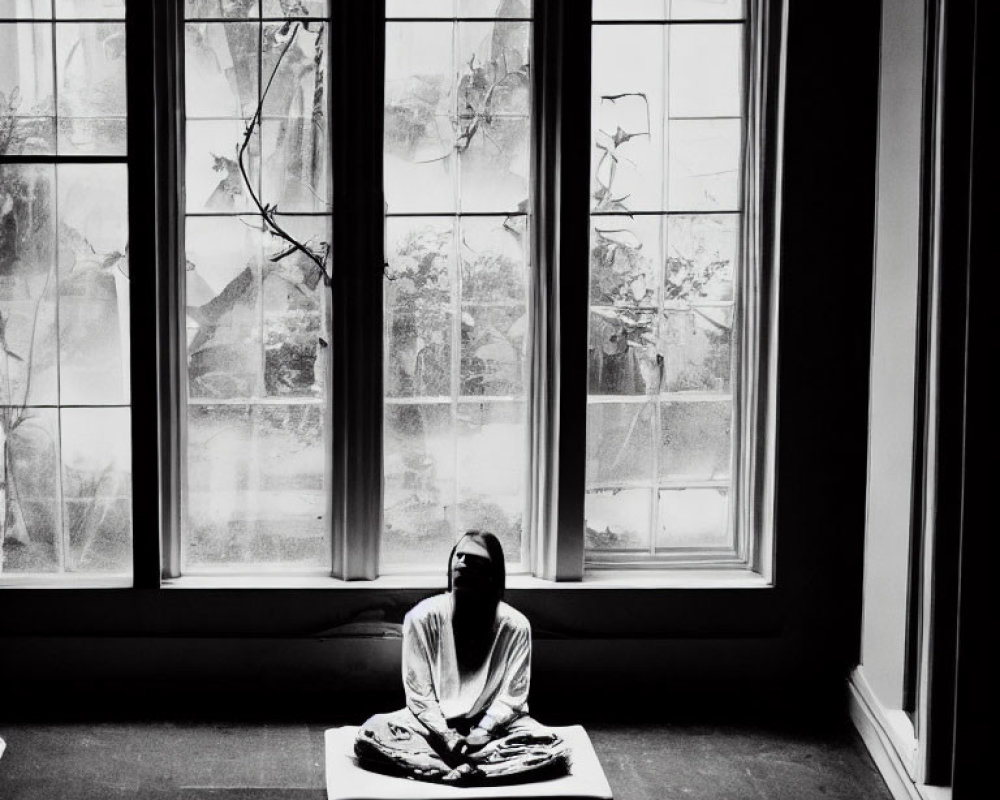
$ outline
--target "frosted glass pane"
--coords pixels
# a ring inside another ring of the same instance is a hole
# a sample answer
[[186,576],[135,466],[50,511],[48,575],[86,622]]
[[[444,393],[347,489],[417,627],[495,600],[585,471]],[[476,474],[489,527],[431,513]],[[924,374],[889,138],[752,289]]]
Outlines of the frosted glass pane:
[[185,0],[185,17],[190,18],[237,18],[258,17],[260,9],[259,0]]
[[522,18],[531,17],[531,0],[386,0],[386,17],[441,18],[463,17],[498,18]]
[[66,572],[130,572],[132,557],[130,412],[129,408],[63,408],[61,412],[63,515],[69,550],[66,561]]
[[280,120],[265,119],[261,124],[264,151],[261,184],[261,201],[285,212],[328,212],[332,209],[331,184],[329,179],[328,136],[321,118],[294,117]]
[[652,426],[656,410],[655,403],[589,403],[587,409],[587,469],[586,478],[588,485],[617,485],[631,481],[650,481],[653,473],[653,431]]
[[328,27],[323,22],[301,23],[285,23],[267,22],[262,25],[262,83],[271,82],[263,107],[264,117],[311,117],[323,126],[328,112],[326,106]]
[[0,165],[0,320],[3,326],[4,352],[0,354],[0,405],[22,405],[26,403],[54,404],[58,403],[57,388],[56,303],[57,285],[55,265],[56,252],[55,227],[54,167],[38,165]]
[[670,0],[592,0],[592,17],[595,21],[600,20],[662,20],[667,18]]
[[51,24],[1,23],[0,28],[0,93],[0,154],[51,154],[55,148],[55,111]]
[[592,170],[595,211],[632,210],[658,211],[664,209],[664,134],[662,121],[664,112],[665,34],[663,26],[616,25],[595,27],[593,35],[593,117],[595,149]]
[[738,120],[674,120],[670,124],[669,159],[669,208],[676,211],[715,210],[735,210],[740,208],[740,164],[742,133],[742,122]]
[[0,0],[0,17],[16,19],[29,19],[33,18],[48,19],[52,17],[52,0]]
[[[327,395],[326,352],[323,342],[330,342],[330,336],[325,305],[330,291],[319,278],[316,265],[303,254],[293,253],[275,262],[271,260],[274,253],[285,252],[288,245],[273,235],[266,238],[264,247],[265,251],[262,306],[264,354],[264,389],[268,396],[293,396],[321,398]],[[317,249],[330,240],[329,221],[324,217],[291,217],[280,215],[279,224],[296,239]]]
[[658,345],[664,358],[663,390],[671,392],[696,391],[723,392],[730,391],[731,376],[732,309],[725,308],[701,308],[688,311],[668,311],[663,314]]
[[263,236],[255,218],[202,218],[188,218],[186,228],[187,268],[186,272],[188,376],[189,396],[196,398],[245,398],[259,395],[261,391],[263,313],[260,301]]
[[650,537],[650,513],[651,489],[611,489],[588,491],[585,502],[586,531],[585,536],[585,547],[589,550],[637,550],[648,553]]
[[125,152],[126,79],[125,38],[125,24],[107,23],[63,23],[56,26],[56,80],[58,87],[57,113],[59,118],[58,145],[59,153],[87,153],[120,154]]
[[204,23],[186,23],[185,28],[185,50],[186,114],[188,118],[208,117],[249,118],[255,112],[258,101],[258,63],[259,27],[257,23],[221,22]]
[[506,561],[515,561],[520,556],[525,493],[527,432],[524,403],[498,402],[494,403],[459,403],[457,411],[458,530],[480,529],[492,532],[499,538],[504,548]]
[[384,177],[386,200],[390,212],[426,211],[431,212],[455,210],[454,165],[457,139],[452,120],[455,110],[455,95],[452,44],[454,27],[453,23],[387,23],[386,28],[386,53]]
[[661,480],[715,480],[728,478],[731,471],[732,407],[730,402],[685,402],[675,403],[663,402],[660,408],[660,450],[659,463]]
[[670,9],[672,18],[677,19],[738,19],[744,14],[743,0],[669,0],[671,4]]
[[529,0],[457,0],[458,17],[508,18],[512,17],[521,18],[531,16],[532,4]]
[[124,165],[59,165],[57,169],[59,189],[59,325],[61,402],[68,404],[127,404],[130,395],[128,381],[129,335],[129,293],[128,264],[126,259],[128,206],[126,169]]
[[658,528],[656,536],[656,548],[700,548],[709,547],[718,548],[733,547],[733,539],[728,525],[729,491],[725,488],[713,489],[660,490],[658,501]]
[[30,572],[50,572],[58,570],[62,536],[62,505],[59,487],[60,481],[58,410],[28,408],[20,409],[2,408],[0,412],[0,435],[5,437],[7,459],[0,465],[9,491],[0,492],[6,524],[0,556],[0,566],[5,573]]
[[323,439],[323,407],[315,403],[284,406],[189,406],[188,424],[186,566],[223,564],[253,566],[274,565],[329,568],[329,554],[325,449]]
[[711,214],[713,215],[672,216],[667,219],[667,255],[664,278],[663,301],[667,307],[684,307],[689,303],[701,300],[718,301],[731,301],[733,296],[738,248],[739,215]]
[[74,19],[89,18],[102,19],[125,18],[125,0],[55,0],[54,4],[56,17],[62,19]]
[[404,17],[449,18],[453,17],[455,12],[455,5],[454,0],[386,0],[386,14],[387,18],[396,17]]
[[451,362],[454,312],[453,306],[454,243],[453,226],[449,219],[387,219],[386,231],[388,244],[390,280],[385,281],[385,368],[386,392],[388,396],[451,396]]
[[594,215],[592,221],[590,284],[590,296],[592,304],[614,306],[616,313],[600,316],[619,331],[624,327],[628,329],[631,339],[640,344],[642,335],[653,321],[662,261],[663,218],[656,216],[627,217],[623,215],[605,216]]
[[741,78],[743,26],[739,24],[729,25],[691,25],[670,27],[669,100],[670,116],[677,117],[739,116],[741,112]]
[[313,17],[323,17],[329,15],[329,3],[325,0],[262,0],[262,12],[264,17],[278,17],[293,18],[306,16]]
[[[186,168],[185,191],[188,212],[214,211],[219,212],[243,211],[253,207],[239,168],[237,154],[244,135],[244,123],[238,120],[228,121],[189,121],[186,127]],[[258,130],[252,138],[243,158],[249,180],[256,186],[259,179],[260,139]]]
[[390,401],[385,404],[384,451],[384,527],[381,542],[381,556],[384,564],[402,563],[424,565],[441,565],[443,575],[450,549],[457,535],[455,515],[457,501],[455,466],[456,436],[450,404],[403,404]]

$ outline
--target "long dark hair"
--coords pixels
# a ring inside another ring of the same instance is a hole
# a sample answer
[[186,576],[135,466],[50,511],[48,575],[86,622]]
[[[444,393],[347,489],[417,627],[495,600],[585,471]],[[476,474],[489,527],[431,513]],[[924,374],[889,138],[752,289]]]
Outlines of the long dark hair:
[[485,547],[490,558],[490,576],[495,587],[496,597],[498,601],[503,597],[505,589],[505,562],[503,548],[497,537],[490,532],[473,529],[465,532],[455,543],[449,554],[447,572],[447,583],[448,591],[452,591],[452,572],[451,568],[457,547],[466,538],[473,538],[479,542]]

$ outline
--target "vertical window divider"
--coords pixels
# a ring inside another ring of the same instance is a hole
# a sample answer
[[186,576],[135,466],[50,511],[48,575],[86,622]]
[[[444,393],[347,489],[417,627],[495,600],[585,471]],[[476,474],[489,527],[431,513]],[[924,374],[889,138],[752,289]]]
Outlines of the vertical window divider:
[[583,578],[586,435],[588,300],[589,227],[591,35],[591,3],[578,0],[547,0],[536,3],[533,47],[535,108],[533,165],[535,192],[532,231],[535,267],[531,287],[532,342],[531,351],[530,441],[528,462],[530,559],[535,576],[558,581],[578,581]]
[[339,3],[332,3],[330,108],[331,112],[331,160],[333,167],[333,245],[331,298],[333,322],[330,352],[332,435],[332,574],[344,580],[372,579],[377,576],[382,518],[383,326],[382,287],[385,264],[383,226],[384,206],[382,186],[384,52],[385,2]]
[[176,488],[178,463],[175,434],[178,406],[176,401],[174,373],[178,371],[176,309],[172,299],[177,283],[177,208],[176,155],[170,131],[176,124],[175,91],[171,50],[176,41],[176,10],[172,4],[148,4],[129,2],[126,13],[128,214],[129,237],[128,242],[131,346],[130,355],[133,549],[133,587],[141,589],[158,588],[161,576],[161,536],[163,546],[163,575],[169,575],[175,559],[170,556],[178,548]]

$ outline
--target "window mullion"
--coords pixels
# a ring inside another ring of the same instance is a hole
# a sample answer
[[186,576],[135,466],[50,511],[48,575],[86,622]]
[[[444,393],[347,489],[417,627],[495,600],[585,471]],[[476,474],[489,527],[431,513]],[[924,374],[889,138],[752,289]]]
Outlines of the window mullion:
[[536,191],[533,226],[535,266],[532,287],[533,336],[531,358],[532,389],[529,464],[532,565],[535,575],[553,580],[581,580],[583,573],[587,371],[587,268],[589,257],[589,153],[591,53],[591,3],[577,0],[550,0],[537,3],[534,32],[535,94],[535,135],[534,170]]
[[174,55],[179,27],[174,6],[129,3],[126,16],[127,64],[129,242],[130,326],[133,343],[158,342],[155,348],[133,344],[130,351],[134,587],[157,588],[161,575],[173,575],[180,561],[177,522],[178,452],[176,436],[179,409],[175,391],[161,391],[161,387],[176,388],[180,360],[175,298],[177,285],[177,187],[175,142],[172,133],[177,127],[176,104],[167,99],[176,96]]
[[330,348],[332,384],[332,465],[333,575],[343,579],[371,579],[377,576],[382,513],[382,352],[383,330],[382,287],[384,258],[382,176],[383,109],[385,8],[383,2],[334,3],[330,67],[331,147],[334,203],[332,281],[333,340]]

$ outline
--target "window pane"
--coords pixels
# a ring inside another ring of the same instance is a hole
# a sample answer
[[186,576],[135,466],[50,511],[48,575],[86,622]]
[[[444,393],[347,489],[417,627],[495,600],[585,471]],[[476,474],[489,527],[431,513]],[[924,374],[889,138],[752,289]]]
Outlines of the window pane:
[[52,26],[48,24],[18,23],[0,23],[0,53],[4,54],[0,62],[0,155],[39,154],[53,153],[55,149],[55,99],[52,47]]
[[[330,569],[329,454],[326,407],[330,396],[326,362],[330,340],[329,253],[331,241],[328,86],[329,21],[292,19],[327,13],[324,2],[265,2],[262,14],[287,20],[262,19],[258,3],[226,1],[187,3],[188,18],[205,20],[185,23],[186,140],[185,311],[188,395],[182,560],[185,569],[292,570]],[[259,106],[263,115],[253,126],[240,165],[245,133]],[[256,203],[269,209],[265,218]]]
[[125,0],[55,0],[53,4],[55,11],[56,17],[62,19],[102,19],[125,18]]
[[[521,561],[526,445],[528,233],[530,128],[529,22],[502,21],[528,15],[524,2],[458,2],[449,4],[390,2],[388,14],[433,20],[386,23],[385,182],[388,211],[386,234],[389,255],[385,286],[385,523],[381,560],[390,567],[442,564],[458,532],[477,526],[500,536],[508,561]],[[484,21],[454,21],[471,16]]]
[[[741,288],[738,284],[743,103],[744,28],[742,3],[725,1],[637,0],[612,3],[594,0],[592,218],[590,278],[587,545],[592,555],[632,548],[653,560],[690,547],[728,548],[733,544],[729,505],[734,447],[734,310]],[[672,24],[678,20],[706,20],[706,24]],[[601,24],[602,19],[628,22],[614,25]],[[723,25],[709,20],[741,20]]]
[[289,405],[202,405],[189,407],[185,553],[187,567],[276,565],[283,568],[329,566],[326,464],[323,426],[324,410],[320,403]]
[[128,573],[131,569],[131,494],[129,384],[129,294],[128,287],[126,166],[117,164],[0,165],[0,443],[4,455],[0,465],[0,572]]
[[125,106],[125,24],[107,23],[62,23],[55,26],[58,133],[58,148],[60,153],[79,153],[124,154],[126,145]]

